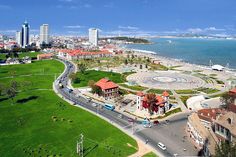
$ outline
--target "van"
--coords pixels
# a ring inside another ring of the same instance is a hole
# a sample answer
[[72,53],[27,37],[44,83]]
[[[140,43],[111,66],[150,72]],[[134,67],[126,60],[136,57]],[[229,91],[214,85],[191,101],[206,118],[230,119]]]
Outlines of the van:
[[159,142],[157,146],[163,150],[166,150],[166,147],[163,143]]

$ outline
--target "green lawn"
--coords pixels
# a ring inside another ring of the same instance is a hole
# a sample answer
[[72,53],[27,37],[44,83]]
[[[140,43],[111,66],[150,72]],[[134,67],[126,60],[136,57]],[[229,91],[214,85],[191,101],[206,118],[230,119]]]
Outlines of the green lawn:
[[186,107],[187,107],[186,101],[192,96],[180,96],[181,101],[183,102]]
[[[61,73],[65,66],[61,63],[53,60],[49,60],[45,61],[38,61],[31,64],[4,66],[0,67],[0,82],[7,84],[12,80],[16,80],[21,83],[26,82],[33,82],[29,87],[21,86],[20,91],[15,98],[12,106],[12,101],[3,96],[0,97],[0,153],[2,157],[37,156],[66,156],[64,157],[78,156],[76,153],[76,142],[79,138],[80,133],[84,133],[84,147],[86,156],[101,156],[105,157],[118,156],[127,156],[137,151],[133,148],[128,146],[127,143],[129,143],[135,147],[137,147],[135,140],[128,136],[118,129],[114,127],[107,122],[77,107],[69,105],[69,104],[63,101],[51,90],[54,77],[54,73]],[[4,78],[10,76],[9,71],[15,70],[16,76],[13,78]],[[42,68],[44,68],[44,75],[37,75]],[[27,74],[34,74],[31,76],[21,76]]]
[[149,88],[145,87],[139,85],[135,85],[131,86],[130,84],[130,86],[126,84],[118,84],[121,86],[132,90],[141,91],[148,89]]
[[215,93],[220,91],[217,89],[210,88],[206,88],[202,87],[203,88],[199,88],[195,90],[203,92],[207,94],[210,94]]
[[122,74],[111,72],[99,71],[93,70],[89,70],[84,73],[84,74],[80,72],[77,73],[77,77],[81,80],[80,81],[79,83],[75,83],[74,81],[73,86],[76,87],[83,87],[88,86],[88,84],[89,80],[93,80],[97,82],[99,80],[106,77],[107,78],[108,78],[112,81],[116,83],[122,83],[126,80],[125,79]]
[[[24,58],[22,57],[28,56],[32,58],[36,58],[38,54],[42,53],[40,52],[24,52],[19,54],[19,58]],[[6,54],[0,54],[0,60],[5,60],[6,58],[6,56],[5,58]]]
[[149,153],[148,153],[142,156],[143,157],[159,157],[157,155],[152,152],[151,152]]
[[152,89],[148,90],[148,93],[152,93],[161,94],[165,91],[166,91],[171,95],[173,95],[173,93],[169,90],[155,89]]
[[198,92],[199,91],[188,89],[184,90],[175,90],[176,93],[181,94],[197,94]]

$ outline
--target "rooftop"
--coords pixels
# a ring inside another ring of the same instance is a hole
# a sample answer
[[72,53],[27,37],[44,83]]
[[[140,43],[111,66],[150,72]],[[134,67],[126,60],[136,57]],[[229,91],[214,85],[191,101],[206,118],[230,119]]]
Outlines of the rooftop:
[[104,78],[102,78],[102,79],[98,81],[95,85],[100,87],[101,89],[106,90],[107,89],[118,88],[118,85],[108,79]]
[[232,112],[228,112],[225,114],[221,114],[217,120],[215,122],[228,129],[229,131],[230,129],[231,135],[232,133],[235,137],[236,135],[236,113]]

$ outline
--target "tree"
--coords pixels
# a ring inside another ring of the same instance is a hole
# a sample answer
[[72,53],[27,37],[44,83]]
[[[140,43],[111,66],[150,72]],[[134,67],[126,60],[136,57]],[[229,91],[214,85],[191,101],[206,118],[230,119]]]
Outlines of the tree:
[[216,148],[215,151],[216,149],[215,157],[224,157],[222,156],[229,157],[235,157],[236,155],[236,144],[231,143],[233,142],[222,141],[222,142],[219,143],[221,144],[216,144]]
[[77,77],[76,73],[71,73],[69,76],[70,79],[74,82],[77,78]]
[[125,59],[124,64],[127,65],[128,63],[128,59]]
[[13,104],[13,100],[16,95],[16,90],[14,90],[14,89],[10,87],[10,89],[9,87],[6,91],[7,96],[8,94],[8,99],[9,97],[12,101],[12,105]]
[[13,52],[13,57],[15,58],[19,58],[19,56],[17,52]]
[[92,88],[95,84],[95,81],[93,80],[89,80],[88,82],[88,86]]
[[92,93],[97,93],[95,94],[101,95],[102,94],[102,90],[100,89],[101,88],[95,85],[95,81],[94,80],[90,80],[88,83],[88,86],[92,89]]
[[16,92],[19,86],[18,82],[14,81],[11,81],[10,87],[14,89]]
[[131,57],[133,60],[135,58],[134,54],[132,54]]
[[77,65],[79,70],[81,73],[86,73],[84,72],[88,69],[87,68],[86,64],[82,63]]
[[140,64],[140,69],[142,69],[142,64]]
[[148,109],[150,114],[152,114],[153,110],[153,106],[155,105],[156,101],[156,95],[154,93],[151,93],[147,94],[147,103],[149,104],[149,108]]
[[235,94],[231,94],[228,92],[229,93],[225,93],[221,96],[220,100],[222,103],[222,108],[228,109],[229,108],[229,104],[230,105],[235,102],[233,101],[236,99],[236,95]]

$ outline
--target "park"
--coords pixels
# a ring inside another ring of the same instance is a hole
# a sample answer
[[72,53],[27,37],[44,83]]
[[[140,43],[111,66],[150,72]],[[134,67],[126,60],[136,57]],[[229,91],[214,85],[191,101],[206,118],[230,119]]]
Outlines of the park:
[[107,122],[77,107],[70,105],[57,96],[52,89],[52,84],[55,78],[59,76],[64,71],[64,65],[56,60],[47,60],[43,61],[34,61],[30,64],[26,64],[3,66],[0,67],[0,83],[2,87],[7,88],[12,85],[13,80],[16,87],[16,94],[10,97],[6,94],[1,93],[0,98],[0,125],[0,154],[7,156],[77,156],[76,151],[76,143],[81,133],[83,133],[85,138],[84,147],[85,148],[84,153],[87,156],[127,156],[136,152],[137,144],[134,139],[133,139]]

